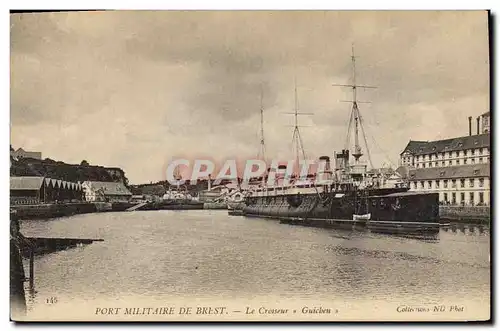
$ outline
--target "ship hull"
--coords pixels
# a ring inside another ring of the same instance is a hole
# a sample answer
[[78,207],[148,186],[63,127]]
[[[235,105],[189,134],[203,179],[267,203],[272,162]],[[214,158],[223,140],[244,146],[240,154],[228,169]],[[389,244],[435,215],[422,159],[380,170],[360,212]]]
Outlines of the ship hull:
[[138,210],[198,210],[203,209],[204,205],[202,202],[192,201],[184,201],[166,201],[149,203],[139,208]]
[[[395,233],[434,233],[439,231],[439,212],[438,195],[434,193],[425,194],[409,192],[405,189],[379,189],[362,192],[332,192],[327,194],[281,195],[262,197],[252,197],[247,200],[247,204],[243,210],[245,216],[273,218],[278,219],[281,223],[319,227],[352,229],[363,228],[374,232]],[[363,219],[353,220],[353,214],[370,214],[370,219]]]

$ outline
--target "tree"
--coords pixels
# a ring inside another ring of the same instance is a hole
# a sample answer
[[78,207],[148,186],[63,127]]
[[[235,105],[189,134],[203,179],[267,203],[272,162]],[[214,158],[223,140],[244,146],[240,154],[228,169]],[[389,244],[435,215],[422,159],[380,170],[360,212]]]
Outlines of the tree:
[[86,160],[82,160],[80,164],[82,166],[89,166],[89,164]]

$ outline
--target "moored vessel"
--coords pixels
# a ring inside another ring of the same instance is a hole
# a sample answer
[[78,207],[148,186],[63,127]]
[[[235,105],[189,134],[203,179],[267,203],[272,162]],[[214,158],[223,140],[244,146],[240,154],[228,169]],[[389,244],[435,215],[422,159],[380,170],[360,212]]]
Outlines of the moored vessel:
[[[263,185],[246,197],[243,215],[279,219],[281,223],[323,227],[364,228],[377,232],[398,233],[435,233],[439,231],[439,202],[437,193],[426,193],[410,192],[407,183],[400,179],[390,179],[380,173],[368,170],[368,165],[360,160],[363,153],[359,141],[359,128],[361,128],[370,165],[373,169],[356,96],[356,89],[360,87],[355,81],[355,58],[353,53],[353,75],[352,84],[341,85],[352,89],[352,106],[346,146],[341,152],[334,154],[335,163],[334,168],[330,168],[330,159],[327,155],[320,157],[321,171],[313,174],[308,174],[306,180],[297,174],[292,175],[290,183],[278,175],[272,185]],[[296,145],[297,161],[301,155],[305,156],[297,122],[298,109],[295,107],[295,124],[293,141]],[[354,153],[350,154],[349,148],[350,134],[354,126]],[[297,98],[297,92],[295,87],[295,98]],[[351,163],[351,156],[355,159]],[[320,177],[322,181],[315,181]],[[362,88],[371,88],[363,85]]]

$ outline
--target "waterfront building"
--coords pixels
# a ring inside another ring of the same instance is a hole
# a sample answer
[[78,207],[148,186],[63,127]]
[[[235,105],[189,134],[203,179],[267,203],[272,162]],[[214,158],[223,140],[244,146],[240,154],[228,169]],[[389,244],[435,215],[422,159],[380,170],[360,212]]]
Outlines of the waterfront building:
[[97,201],[104,202],[126,202],[130,200],[132,196],[132,194],[122,182],[112,182],[90,181],[86,181],[82,183],[85,200],[89,202],[93,202]]
[[12,159],[18,160],[24,158],[29,158],[41,160],[42,158],[42,153],[40,152],[26,151],[21,148],[16,149],[18,150],[13,150],[12,147],[10,152]]
[[490,199],[490,116],[488,112],[476,118],[477,129],[475,135],[472,134],[472,117],[469,117],[469,135],[455,138],[433,141],[410,141],[400,155],[400,165],[408,169],[408,179],[411,191],[439,192],[439,199],[442,204],[461,205],[490,205]]
[[21,177],[10,177],[10,199],[11,205],[30,204],[28,205],[47,203],[74,202],[83,200],[83,193],[81,184],[37,176],[23,176]]

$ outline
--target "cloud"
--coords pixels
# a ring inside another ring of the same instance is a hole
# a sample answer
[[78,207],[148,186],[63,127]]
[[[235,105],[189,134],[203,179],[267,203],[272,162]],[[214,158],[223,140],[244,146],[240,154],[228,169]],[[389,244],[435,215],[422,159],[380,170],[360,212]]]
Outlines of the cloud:
[[435,139],[467,134],[467,116],[477,116],[489,109],[489,75],[487,12],[322,12],[254,12],[111,11],[61,13],[11,14],[11,138],[13,146],[42,151],[44,156],[75,163],[87,158],[91,163],[123,167],[132,183],[162,179],[164,163],[173,155],[209,155],[220,159],[236,155],[257,155],[259,139],[259,111],[263,95],[267,150],[270,157],[290,157],[293,117],[282,113],[294,110],[294,80],[297,84],[298,105],[301,112],[314,112],[313,116],[301,116],[302,134],[307,153],[312,156],[329,155],[345,146],[350,104],[339,101],[351,99],[350,90],[332,85],[349,83],[351,71],[350,54],[354,42],[359,83],[378,86],[373,90],[360,90],[358,98],[372,103],[360,105],[374,161],[378,166],[390,159],[395,162],[409,139]]

